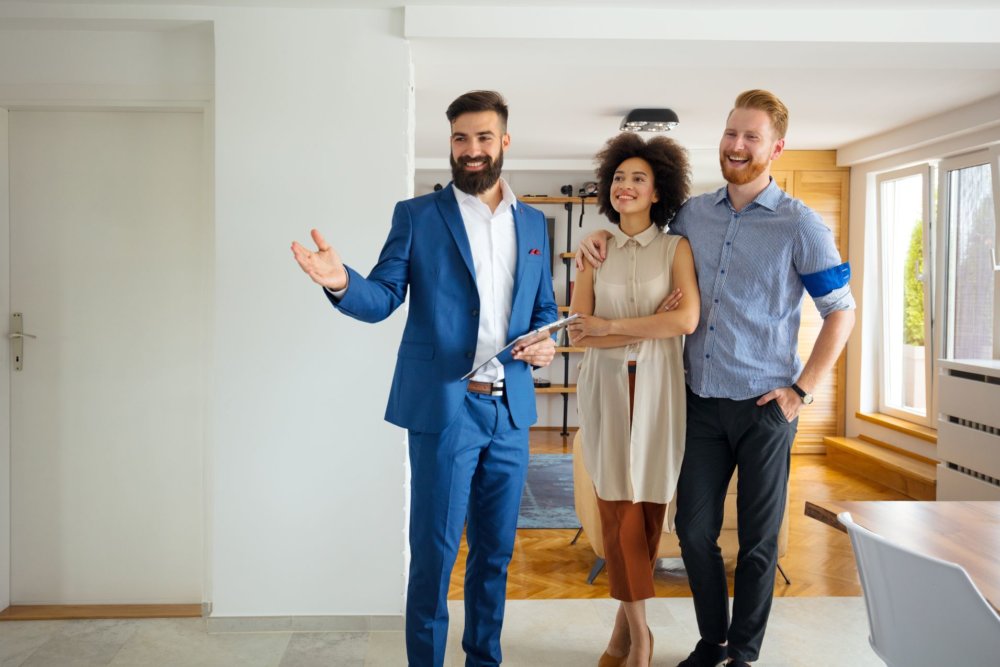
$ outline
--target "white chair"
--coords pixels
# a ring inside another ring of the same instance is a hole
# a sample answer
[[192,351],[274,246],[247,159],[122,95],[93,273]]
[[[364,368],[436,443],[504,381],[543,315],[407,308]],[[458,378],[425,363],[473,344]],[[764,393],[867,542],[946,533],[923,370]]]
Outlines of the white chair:
[[837,518],[847,528],[855,555],[869,620],[871,647],[889,667],[938,667],[948,665],[1000,665],[1000,617],[983,596],[961,566],[925,555],[897,545],[853,522],[850,512],[843,512]]

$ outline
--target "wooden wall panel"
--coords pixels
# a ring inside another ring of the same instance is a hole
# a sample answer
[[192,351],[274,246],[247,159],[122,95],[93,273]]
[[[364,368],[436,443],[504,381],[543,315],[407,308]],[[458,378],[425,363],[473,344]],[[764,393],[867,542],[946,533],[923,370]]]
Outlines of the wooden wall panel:
[[772,169],[771,176],[778,186],[780,188],[789,195],[794,197],[794,178],[795,172],[791,171],[781,171]]
[[[847,261],[848,196],[850,174],[849,169],[831,169],[829,159],[816,160],[817,169],[809,169],[809,162],[800,155],[795,162],[796,170],[789,172],[781,172],[784,178],[792,181],[791,194],[805,203],[818,213],[830,228],[843,260]],[[802,411],[793,452],[810,452],[823,451],[823,436],[843,434],[845,415],[845,361],[843,353],[833,372],[824,377],[814,392],[816,402]],[[808,358],[823,322],[810,298],[807,294],[803,299],[802,316],[799,338],[799,355],[804,361]],[[808,151],[812,156],[823,152]]]

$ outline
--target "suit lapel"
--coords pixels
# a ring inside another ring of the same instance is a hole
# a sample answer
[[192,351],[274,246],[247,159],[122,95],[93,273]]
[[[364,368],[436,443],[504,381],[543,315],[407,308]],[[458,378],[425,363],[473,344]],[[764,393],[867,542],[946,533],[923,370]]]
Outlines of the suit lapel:
[[[513,216],[515,225],[517,254],[515,274],[512,297],[512,310],[508,334],[508,339],[514,338],[515,332],[511,329],[516,321],[514,314],[520,307],[524,307],[523,300],[528,299],[529,305],[533,300],[533,294],[523,294],[524,283],[523,279],[528,263],[529,253],[533,243],[537,247],[541,246],[537,239],[532,239],[532,232],[527,213],[520,203],[513,210]],[[523,330],[516,333],[523,333]]]
[[456,244],[467,268],[474,282],[476,277],[471,251],[471,247],[455,194],[453,188],[450,183],[446,188],[441,190],[437,199],[437,204],[442,217]]
[[518,205],[512,209],[515,226],[517,251],[515,275],[513,288],[512,303],[516,303],[519,290],[521,285],[530,243],[529,234],[529,227],[522,206]]

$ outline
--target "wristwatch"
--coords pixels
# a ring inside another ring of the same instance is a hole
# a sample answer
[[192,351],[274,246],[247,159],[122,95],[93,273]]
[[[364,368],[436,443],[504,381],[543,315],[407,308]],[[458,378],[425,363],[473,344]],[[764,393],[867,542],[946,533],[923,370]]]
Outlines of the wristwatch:
[[799,396],[803,404],[808,405],[812,404],[814,401],[813,395],[806,392],[800,387],[796,383],[792,383],[791,387]]

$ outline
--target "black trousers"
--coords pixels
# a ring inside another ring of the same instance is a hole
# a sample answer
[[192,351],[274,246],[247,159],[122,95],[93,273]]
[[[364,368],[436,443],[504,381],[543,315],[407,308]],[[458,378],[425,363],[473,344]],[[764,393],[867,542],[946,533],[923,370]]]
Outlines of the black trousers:
[[[717,644],[728,643],[728,656],[750,662],[758,658],[772,602],[777,556],[777,542],[787,494],[791,447],[798,420],[788,423],[776,401],[757,407],[755,398],[738,401],[698,396],[687,390],[687,424],[686,447],[677,490],[676,528],[693,596],[700,635],[705,641]],[[738,471],[737,500],[739,549],[734,583],[732,621],[729,616],[729,595],[723,558],[717,543],[723,520],[724,502],[734,469]]]

